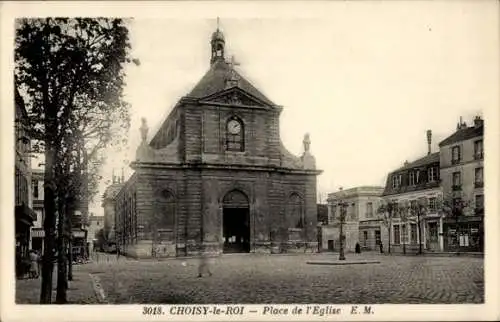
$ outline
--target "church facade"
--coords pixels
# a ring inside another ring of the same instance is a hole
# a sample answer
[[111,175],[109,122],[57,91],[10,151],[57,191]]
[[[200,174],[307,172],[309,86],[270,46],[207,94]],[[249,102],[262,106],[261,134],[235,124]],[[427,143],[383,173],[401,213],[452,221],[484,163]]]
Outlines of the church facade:
[[316,178],[322,171],[316,169],[315,160],[309,151],[310,143],[308,134],[303,137],[304,153],[300,156],[292,155],[283,145],[280,138],[279,119],[282,108],[272,102],[236,71],[233,64],[224,58],[225,42],[223,33],[218,29],[212,34],[210,68],[192,91],[179,100],[158,131],[149,140],[146,120],[142,120],[141,132],[142,142],[137,150],[136,159],[131,165],[134,172],[114,198],[116,239],[122,252],[133,257],[164,257],[197,255],[201,252],[216,254],[235,252],[261,252],[270,253],[318,251],[317,226]]

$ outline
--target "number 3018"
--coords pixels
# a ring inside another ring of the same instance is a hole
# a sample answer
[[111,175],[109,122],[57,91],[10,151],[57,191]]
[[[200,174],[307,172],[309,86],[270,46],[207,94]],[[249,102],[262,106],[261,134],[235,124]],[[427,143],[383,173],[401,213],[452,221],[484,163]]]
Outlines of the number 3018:
[[152,307],[150,306],[146,306],[144,307],[143,308],[143,315],[158,315],[163,314],[161,306],[156,306]]

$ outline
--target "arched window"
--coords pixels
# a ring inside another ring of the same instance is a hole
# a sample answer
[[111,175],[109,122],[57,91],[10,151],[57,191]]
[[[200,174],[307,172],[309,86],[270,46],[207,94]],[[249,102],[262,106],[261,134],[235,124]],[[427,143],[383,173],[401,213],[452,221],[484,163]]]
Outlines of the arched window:
[[155,205],[155,222],[158,229],[174,229],[176,204],[175,199],[172,193],[167,190],[163,190],[157,193]]
[[240,151],[240,152],[244,151],[244,124],[239,118],[235,117],[231,117],[227,122],[226,127],[226,149],[229,151]]
[[289,198],[288,203],[289,228],[302,228],[305,226],[303,201],[301,197],[296,193],[292,193]]
[[223,54],[224,48],[222,44],[218,44],[216,47],[216,56],[219,57],[223,57]]

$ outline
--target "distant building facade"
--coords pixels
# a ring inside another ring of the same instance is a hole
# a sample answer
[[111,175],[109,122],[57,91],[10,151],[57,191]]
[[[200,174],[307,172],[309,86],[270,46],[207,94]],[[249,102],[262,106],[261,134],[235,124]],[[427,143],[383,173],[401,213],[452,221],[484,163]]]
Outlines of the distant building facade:
[[385,233],[383,225],[377,216],[377,210],[380,205],[382,198],[383,187],[363,186],[344,190],[343,189],[328,195],[328,224],[321,227],[322,233],[321,237],[322,243],[322,250],[339,251],[340,247],[340,213],[341,209],[340,204],[347,203],[347,209],[345,220],[343,226],[343,232],[345,239],[344,250],[353,253],[357,242],[363,248],[369,250],[375,249],[379,244]]
[[31,178],[31,141],[28,135],[27,129],[28,115],[22,98],[17,89],[15,89],[15,167],[14,177],[15,205],[15,228],[16,250],[16,256],[24,257],[28,255],[28,252],[31,247],[31,228],[36,218],[36,216],[32,209],[31,186],[30,188]]
[[[30,191],[33,202],[33,210],[35,214],[35,218],[31,231],[32,238],[31,243],[33,249],[43,252],[44,250],[44,244],[45,232],[43,227],[43,223],[45,218],[44,207],[44,169],[31,169],[32,173]],[[84,255],[89,249],[89,245],[87,241],[88,211],[89,205],[84,196],[81,200],[78,200],[76,207],[75,212],[71,218],[72,246],[75,250],[74,253]],[[56,214],[56,225],[58,225],[59,218]]]
[[102,198],[102,206],[104,210],[104,223],[103,230],[105,239],[109,241],[115,241],[116,237],[116,229],[115,206],[115,198],[124,185],[124,176],[120,177],[115,177],[113,174],[112,183],[105,191]]
[[148,129],[144,120],[141,129],[142,142],[132,165],[135,171],[115,198],[117,240],[121,243],[120,248],[131,257],[149,257],[187,256],[203,252],[216,254],[230,252],[264,252],[269,253],[317,250],[317,227],[316,176],[322,172],[316,170],[315,161],[309,149],[311,143],[308,136],[304,136],[304,153],[300,157],[292,154],[280,143],[279,118],[282,108],[272,102],[237,72],[233,63],[225,60],[225,37],[218,28],[212,35],[210,68],[192,91],[178,102],[151,141],[147,139]]
[[89,217],[89,221],[87,239],[87,243],[91,245],[92,245],[91,248],[93,248],[93,244],[94,245],[97,240],[97,234],[102,228],[103,230],[105,220],[103,216],[96,216],[91,214]]
[[482,118],[477,116],[470,127],[460,119],[456,131],[440,143],[440,159],[441,183],[445,200],[454,206],[463,203],[463,214],[457,218],[453,216],[446,216],[444,224],[444,250],[449,251],[482,251],[484,240],[484,172],[483,168],[484,154],[483,136],[484,128],[484,123]]

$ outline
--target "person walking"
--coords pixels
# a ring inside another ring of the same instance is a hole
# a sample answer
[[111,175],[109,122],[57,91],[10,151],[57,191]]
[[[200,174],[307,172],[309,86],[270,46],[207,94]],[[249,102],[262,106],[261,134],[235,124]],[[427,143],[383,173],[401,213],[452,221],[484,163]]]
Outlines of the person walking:
[[383,243],[381,241],[379,245],[380,247],[380,253],[384,254],[382,253],[384,253],[383,247]]
[[212,276],[212,273],[209,266],[210,266],[210,260],[208,254],[204,253],[201,250],[200,253],[200,261],[198,269],[198,278],[204,277],[203,276],[204,273],[208,273],[209,276]]
[[38,274],[39,257],[36,252],[35,250],[30,250],[29,255],[30,265],[30,269],[29,274],[30,278],[38,278],[39,272]]

